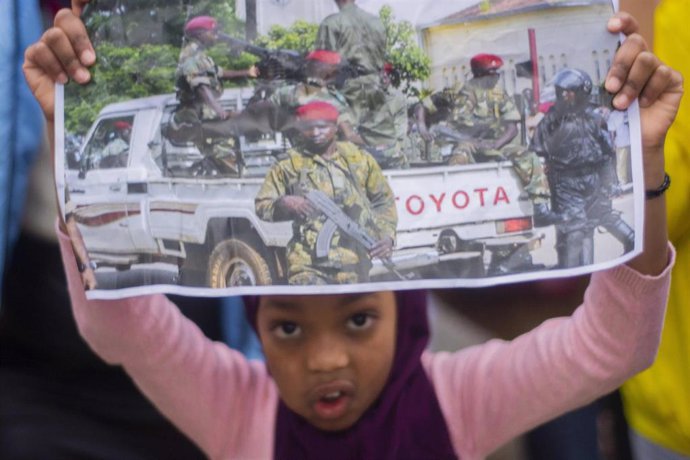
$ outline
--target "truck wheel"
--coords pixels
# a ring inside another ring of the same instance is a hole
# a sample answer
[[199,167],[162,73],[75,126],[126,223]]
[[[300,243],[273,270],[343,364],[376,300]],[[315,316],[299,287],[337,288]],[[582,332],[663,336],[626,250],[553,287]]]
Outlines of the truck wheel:
[[208,280],[208,286],[212,288],[223,288],[233,286],[272,285],[272,279],[269,267],[263,257],[253,248],[243,241],[236,239],[229,239],[220,242],[213,251],[209,259]]

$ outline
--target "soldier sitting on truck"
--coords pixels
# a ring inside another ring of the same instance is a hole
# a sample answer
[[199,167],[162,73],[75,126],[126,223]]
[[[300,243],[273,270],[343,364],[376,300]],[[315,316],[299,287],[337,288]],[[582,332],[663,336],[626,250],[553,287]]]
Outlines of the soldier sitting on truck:
[[232,118],[232,114],[227,112],[219,103],[223,90],[222,80],[251,77],[258,77],[257,67],[237,71],[220,69],[206,52],[207,48],[218,42],[218,28],[216,19],[208,16],[199,16],[188,21],[184,28],[186,42],[181,51],[176,74],[176,85],[179,104],[172,118],[166,134],[171,140],[185,142],[194,142],[203,154],[211,154],[210,149],[217,139],[228,139],[238,134],[238,125]]
[[[536,226],[547,226],[558,222],[558,217],[549,210],[550,193],[547,179],[540,158],[520,143],[518,133],[519,114],[511,97],[498,84],[500,77],[499,70],[503,64],[501,57],[491,54],[478,54],[471,59],[470,64],[473,77],[455,94],[451,91],[442,91],[422,100],[415,109],[419,134],[427,143],[438,137],[456,145],[447,161],[450,165],[492,161],[510,160],[524,185],[526,193],[533,202],[534,210],[534,222]],[[434,123],[438,123],[435,130],[429,129]]]
[[[295,285],[316,285],[368,282],[373,257],[388,259],[394,244],[397,222],[397,214],[393,192],[373,157],[352,143],[336,141],[338,109],[325,101],[313,101],[297,109],[295,125],[302,137],[298,148],[289,150],[287,158],[276,163],[269,172],[255,200],[256,212],[261,219],[272,222],[293,220],[293,235],[287,246],[288,283]],[[360,235],[337,228],[324,240],[323,236],[334,216],[328,216],[308,199],[315,193],[338,208],[349,220],[349,228],[358,231]],[[366,248],[363,240],[372,241]]]

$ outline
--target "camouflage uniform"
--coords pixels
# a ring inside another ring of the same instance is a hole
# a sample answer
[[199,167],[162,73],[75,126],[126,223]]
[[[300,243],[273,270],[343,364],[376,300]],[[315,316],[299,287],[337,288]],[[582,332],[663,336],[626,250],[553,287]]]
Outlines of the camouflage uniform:
[[[288,152],[288,157],[274,165],[268,174],[255,200],[257,216],[266,221],[286,220],[276,210],[276,202],[285,195],[303,195],[310,190],[320,190],[331,198],[352,219],[377,240],[387,237],[394,239],[397,225],[397,213],[393,193],[375,160],[352,143],[338,141],[336,155],[328,161],[317,155],[305,155],[293,149]],[[326,221],[325,215],[317,215],[307,218],[294,219],[293,224],[293,236],[288,245],[287,250],[289,284],[306,285],[341,284],[345,283],[366,282],[371,265],[370,257],[365,248],[349,237],[336,230],[332,239],[327,257],[317,259],[316,252],[317,238]]]
[[126,166],[126,158],[125,154],[129,151],[129,143],[120,137],[117,137],[112,140],[101,150],[95,153],[89,160],[91,163],[91,167],[96,169],[101,168],[105,168],[122,167]]
[[178,122],[198,123],[203,120],[209,120],[217,118],[216,112],[197,96],[196,91],[200,86],[204,85],[210,88],[214,96],[218,98],[222,95],[223,87],[220,79],[221,71],[206,53],[203,46],[197,41],[189,38],[187,44],[182,48],[176,73],[176,83],[180,105],[175,115]]
[[401,92],[389,86],[383,93],[384,97],[383,101],[375,100],[370,102],[370,108],[360,123],[358,129],[360,135],[371,149],[366,149],[372,154],[383,169],[397,168],[402,169],[409,167],[408,159],[404,154],[405,142],[407,137],[408,125],[407,105],[405,97]]
[[386,44],[387,37],[384,25],[378,17],[366,12],[353,4],[347,4],[337,13],[329,16],[322,21],[317,34],[315,49],[337,51],[343,58],[347,60],[354,76],[345,81],[342,91],[352,109],[357,120],[361,120],[369,109],[369,104],[372,99],[381,98],[383,90],[381,86],[379,73],[383,68],[385,62]]
[[354,126],[355,124],[352,112],[346,100],[342,94],[334,88],[329,86],[325,87],[312,85],[304,83],[298,83],[291,85],[283,86],[276,89],[267,100],[275,106],[286,110],[291,114],[298,107],[313,101],[321,101],[326,102],[334,106],[339,112],[338,124],[347,122]]
[[[426,123],[429,130],[433,135],[436,126],[447,124],[453,119],[453,112],[462,105],[459,101],[460,95],[457,89],[449,88],[443,90],[424,97],[419,103],[426,114]],[[411,129],[409,135],[411,148],[413,149],[413,155],[430,163],[439,163],[444,161],[443,145],[447,143],[440,139],[429,142],[425,141],[419,133],[419,127],[415,125],[416,128]]]
[[[476,79],[472,79],[467,82],[454,102],[448,122],[462,133],[466,133],[478,140],[497,140],[505,133],[504,123],[519,123],[520,115],[511,97],[502,89],[497,86],[490,89],[482,88]],[[509,159],[525,187],[525,191],[534,203],[548,203],[550,195],[548,183],[541,161],[538,156],[520,144],[519,136],[516,135],[510,142],[499,150],[479,147],[470,147],[471,141],[466,144],[460,143],[454,150],[448,164],[462,164]]]

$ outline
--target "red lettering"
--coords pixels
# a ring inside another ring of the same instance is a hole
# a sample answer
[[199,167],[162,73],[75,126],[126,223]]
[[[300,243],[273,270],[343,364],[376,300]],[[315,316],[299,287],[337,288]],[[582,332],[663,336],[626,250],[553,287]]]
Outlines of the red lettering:
[[446,192],[442,193],[440,197],[436,197],[434,194],[430,194],[430,197],[436,206],[437,211],[440,213],[442,210],[442,204],[446,196]]
[[499,186],[496,191],[496,193],[494,201],[494,205],[496,205],[501,201],[505,202],[506,204],[510,204],[510,201],[507,193],[503,187]]
[[478,194],[480,200],[480,204],[483,208],[485,205],[484,193],[488,191],[488,188],[479,188],[474,190],[474,192]]
[[[425,204],[422,198],[416,195],[412,195],[407,199],[406,204],[406,208],[409,213],[413,215],[418,215],[423,212],[425,208]],[[415,210],[412,209],[412,205],[413,201],[418,201],[418,208]]]
[[[452,202],[454,206],[458,209],[465,209],[469,204],[470,199],[467,193],[463,191],[458,191],[453,195],[452,199]],[[464,203],[460,204],[458,201],[458,197],[462,197],[464,199]]]

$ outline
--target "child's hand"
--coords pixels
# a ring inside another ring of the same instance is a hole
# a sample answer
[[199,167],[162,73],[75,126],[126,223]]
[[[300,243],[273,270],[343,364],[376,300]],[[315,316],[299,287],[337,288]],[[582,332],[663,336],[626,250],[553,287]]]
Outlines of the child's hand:
[[47,119],[52,122],[54,115],[54,84],[58,82],[64,84],[71,78],[78,83],[85,84],[91,79],[87,68],[95,63],[95,53],[87,34],[84,24],[75,13],[80,13],[84,5],[89,0],[72,0],[72,10],[66,9],[60,10],[56,16],[54,26],[46,31],[38,42],[27,49],[23,68],[29,87],[38,101]]
[[613,102],[616,109],[627,109],[635,98],[639,96],[639,102],[641,115],[642,141],[643,150],[649,152],[658,152],[662,151],[666,133],[675,118],[683,92],[683,80],[681,74],[665,65],[651,52],[643,38],[637,33],[638,25],[636,20],[627,13],[618,13],[608,21],[608,30],[613,33],[624,33],[627,38],[616,54],[605,83],[606,90],[616,95]]

